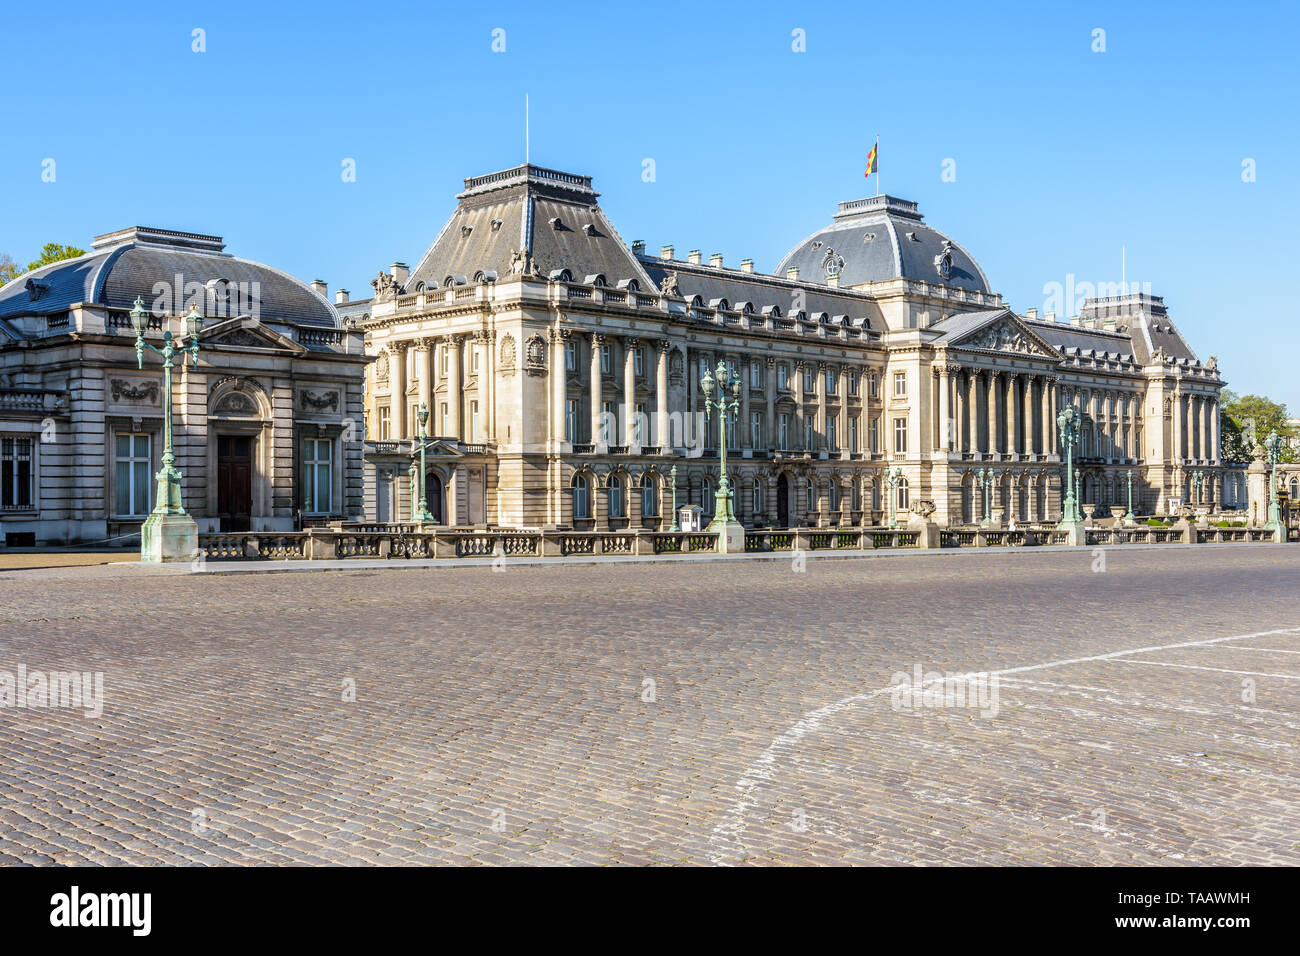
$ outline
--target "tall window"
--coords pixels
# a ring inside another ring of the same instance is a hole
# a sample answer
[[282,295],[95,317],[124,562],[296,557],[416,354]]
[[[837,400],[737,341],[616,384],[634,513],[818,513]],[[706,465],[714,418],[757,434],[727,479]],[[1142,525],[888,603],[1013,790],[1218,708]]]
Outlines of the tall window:
[[851,486],[851,511],[861,511],[862,498],[861,493],[861,481],[854,479]]
[[811,450],[815,448],[814,441],[815,437],[814,424],[811,418],[807,418],[804,424],[804,442],[803,446],[804,450]]
[[751,412],[750,431],[750,436],[751,446],[756,449],[762,447],[762,412]]
[[907,478],[900,478],[896,490],[896,510],[901,511],[906,510],[909,505],[909,486]]
[[908,451],[908,420],[904,417],[894,418],[894,450],[895,454],[906,454]]
[[905,397],[907,394],[907,376],[905,372],[896,372],[893,377],[893,393],[895,397]]
[[786,364],[777,364],[777,386],[779,390],[786,390],[788,386],[788,370]]
[[738,444],[737,439],[737,433],[736,422],[734,418],[728,417],[726,420],[726,427],[727,443],[730,448],[736,448]]
[[856,370],[850,370],[848,373],[848,385],[849,395],[854,396],[858,396],[858,374]]
[[760,516],[763,512],[762,493],[763,489],[760,480],[754,479],[751,485],[751,513],[755,516]]
[[602,402],[602,411],[599,436],[595,440],[601,443],[610,444],[612,433],[615,429],[617,420],[615,403],[611,401]]
[[578,439],[578,428],[580,409],[580,402],[576,399],[567,399],[565,405],[565,433],[567,441],[575,443]]
[[702,479],[701,488],[701,498],[699,503],[704,515],[712,515],[714,508],[714,497],[711,480],[708,476]]
[[419,420],[418,416],[419,408],[419,403],[412,403],[408,409],[407,426],[412,437],[418,436],[419,432]]
[[805,392],[810,393],[815,391],[815,375],[813,369],[805,365],[803,377],[803,387]]
[[850,454],[857,454],[859,451],[859,421],[855,418],[850,419],[850,432],[849,436],[850,444]]
[[836,374],[834,370],[828,368],[825,372],[825,389],[827,395],[833,395],[836,391]]
[[572,483],[572,492],[573,498],[572,507],[574,519],[585,519],[589,517],[589,503],[587,479],[581,474],[575,474]]
[[332,512],[332,440],[325,438],[306,438],[303,443],[302,466],[303,510],[304,514],[327,514]]
[[152,483],[150,474],[151,468],[151,435],[126,433],[115,435],[115,513],[124,516],[142,516],[148,514],[151,508]]
[[633,350],[633,358],[634,374],[638,379],[644,375],[644,365],[643,350],[639,347]]
[[567,372],[576,372],[578,360],[577,355],[577,341],[566,341],[565,346],[565,367]]
[[762,387],[763,382],[762,377],[762,364],[758,361],[751,361],[750,366],[750,387],[754,389],[758,389]]
[[608,480],[608,518],[624,518],[623,478],[616,475],[611,475]]
[[828,416],[827,421],[827,445],[829,450],[834,452],[839,450],[838,441],[837,416]]
[[816,487],[812,478],[806,478],[805,483],[806,511],[816,511],[818,507]]
[[873,454],[879,454],[880,448],[879,419],[873,418],[870,423],[870,452]]
[[440,359],[441,373],[444,377],[449,374],[450,366],[450,358],[451,350],[450,346],[443,346],[440,350]]
[[790,447],[789,434],[789,415],[786,413],[781,413],[778,417],[778,446],[782,449],[787,449]]
[[479,401],[470,401],[469,442],[476,442],[480,440]]
[[609,344],[602,344],[600,347],[600,369],[602,374],[611,374],[612,369],[611,348]]
[[386,441],[391,439],[391,412],[389,406],[383,406],[378,409],[379,417],[379,438]]
[[4,486],[0,490],[0,507],[7,509],[31,508],[33,496],[32,464],[33,440],[29,437],[4,437],[0,442],[0,482]]
[[471,371],[477,373],[479,369],[479,365],[480,349],[476,346],[471,348],[470,352],[471,358]]
[[657,516],[658,512],[655,480],[651,474],[647,473],[641,477],[641,513],[643,517]]
[[451,435],[452,431],[450,418],[449,407],[447,401],[440,403],[440,420],[441,424],[440,435],[445,436]]
[[828,490],[828,505],[829,509],[832,513],[840,510],[840,489],[837,481],[833,478],[830,482]]
[[635,409],[636,413],[634,423],[634,441],[638,444],[642,444],[646,443],[647,437],[646,435],[649,418],[648,407],[646,403],[638,403]]
[[873,372],[869,375],[869,391],[870,397],[874,398],[878,396],[878,390],[879,392],[877,375]]

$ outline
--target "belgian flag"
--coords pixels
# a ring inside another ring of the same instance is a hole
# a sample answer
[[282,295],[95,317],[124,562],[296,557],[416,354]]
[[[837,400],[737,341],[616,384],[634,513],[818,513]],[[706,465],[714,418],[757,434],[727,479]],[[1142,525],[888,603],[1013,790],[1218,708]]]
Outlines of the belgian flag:
[[878,140],[869,152],[867,159],[867,167],[863,177],[868,177],[873,173],[878,172]]

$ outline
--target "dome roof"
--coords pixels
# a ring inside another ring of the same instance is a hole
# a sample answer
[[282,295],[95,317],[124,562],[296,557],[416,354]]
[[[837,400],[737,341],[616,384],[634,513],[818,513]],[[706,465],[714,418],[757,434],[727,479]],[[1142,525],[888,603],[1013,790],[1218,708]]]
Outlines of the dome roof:
[[798,268],[800,281],[824,282],[836,274],[841,287],[905,278],[946,285],[970,291],[991,292],[986,278],[976,261],[950,238],[924,224],[915,203],[885,195],[841,203],[832,223],[794,247],[773,272],[783,276],[792,268]]
[[228,284],[233,294],[256,295],[260,319],[332,327],[338,326],[338,314],[333,305],[303,282],[272,267],[226,254],[222,238],[136,226],[96,237],[90,253],[75,259],[63,260],[23,274],[0,289],[0,318],[65,311],[79,302],[130,310],[137,295],[151,305],[159,296],[154,284],[163,282],[170,291],[181,277],[181,296],[186,286],[209,287],[209,283]]

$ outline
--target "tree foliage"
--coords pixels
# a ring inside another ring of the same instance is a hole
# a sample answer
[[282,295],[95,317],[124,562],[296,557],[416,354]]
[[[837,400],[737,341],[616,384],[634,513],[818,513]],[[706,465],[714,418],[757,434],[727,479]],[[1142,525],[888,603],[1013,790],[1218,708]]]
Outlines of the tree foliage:
[[30,271],[55,262],[79,257],[86,254],[85,250],[72,246],[67,246],[57,243],[45,243],[38,258],[29,264],[26,271]]
[[[1253,444],[1262,443],[1271,431],[1275,431],[1284,439],[1296,439],[1297,430],[1287,425],[1288,413],[1285,404],[1274,402],[1264,396],[1254,395],[1239,396],[1225,388],[1221,397],[1221,446],[1223,458],[1228,461],[1247,462],[1252,460]],[[1281,461],[1294,462],[1300,458],[1290,441],[1282,446]]]
[[22,272],[17,263],[12,257],[5,253],[0,253],[0,288]]

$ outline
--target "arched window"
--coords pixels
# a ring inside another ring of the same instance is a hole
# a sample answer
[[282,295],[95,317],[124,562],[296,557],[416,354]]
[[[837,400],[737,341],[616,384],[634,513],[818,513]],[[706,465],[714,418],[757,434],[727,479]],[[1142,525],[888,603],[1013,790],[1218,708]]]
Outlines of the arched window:
[[860,481],[855,479],[852,483],[851,488],[851,511],[862,511],[862,506],[861,485]]
[[586,477],[581,474],[575,474],[572,483],[572,492],[573,498],[572,507],[574,519],[586,519],[590,516],[589,507],[588,485]]
[[705,515],[712,515],[714,506],[714,497],[711,479],[707,476],[702,479],[699,504]]
[[830,512],[835,512],[839,510],[840,506],[840,489],[836,480],[832,479],[829,485],[828,504]]
[[651,473],[647,473],[642,476],[640,485],[641,493],[641,516],[646,517],[657,516],[658,512],[656,490],[656,483],[654,477]]
[[753,515],[757,516],[762,514],[764,510],[763,505],[763,489],[761,480],[753,479],[751,486],[751,511]]
[[909,486],[907,478],[900,478],[898,484],[896,492],[896,509],[900,511],[907,509],[909,505]]
[[812,478],[805,478],[805,487],[806,510],[811,511],[816,509],[817,505],[817,494],[815,482]]
[[1294,500],[1300,497],[1300,479],[1292,478],[1289,485],[1290,491],[1290,497]]
[[877,511],[881,510],[881,490],[879,480],[873,480],[871,488],[871,505],[872,509]]
[[611,475],[607,481],[608,504],[608,518],[625,518],[623,478],[618,475]]

